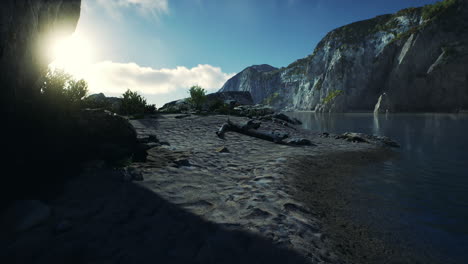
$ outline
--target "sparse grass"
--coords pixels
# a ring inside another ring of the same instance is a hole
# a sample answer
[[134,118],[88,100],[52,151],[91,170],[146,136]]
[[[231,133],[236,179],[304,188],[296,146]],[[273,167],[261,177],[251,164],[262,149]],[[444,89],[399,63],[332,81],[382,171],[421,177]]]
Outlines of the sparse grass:
[[279,99],[279,94],[280,93],[276,92],[272,94],[271,95],[264,99],[263,103],[267,105],[270,105],[277,101],[278,97]]
[[315,86],[316,91],[317,90],[321,90],[323,83],[323,78],[320,78],[317,82]]
[[424,20],[429,20],[446,12],[452,7],[456,5],[458,2],[458,0],[444,0],[433,4],[424,6],[422,12],[422,16]]
[[323,103],[326,104],[330,103],[331,102],[338,96],[342,94],[344,92],[341,90],[335,90],[328,94],[328,96],[323,99]]

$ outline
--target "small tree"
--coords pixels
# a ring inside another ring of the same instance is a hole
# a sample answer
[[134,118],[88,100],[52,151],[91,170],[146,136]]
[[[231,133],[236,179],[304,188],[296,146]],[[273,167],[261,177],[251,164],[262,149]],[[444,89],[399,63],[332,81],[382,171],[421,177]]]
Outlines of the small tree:
[[201,87],[197,85],[193,86],[189,89],[190,96],[189,100],[192,105],[198,110],[201,110],[203,104],[206,100],[206,90]]
[[78,80],[73,79],[69,81],[68,88],[65,90],[65,94],[67,98],[67,100],[74,104],[79,103],[81,102],[88,93],[88,85],[86,81],[82,79]]
[[88,85],[86,81],[82,79],[78,80],[74,79],[72,75],[68,73],[61,69],[57,69],[53,71],[49,69],[47,73],[41,86],[41,93],[43,97],[48,103],[56,105],[63,108],[69,108],[79,106],[81,102],[88,92]]
[[147,107],[146,99],[145,99],[140,95],[136,92],[132,92],[129,88],[122,96],[122,106],[121,110],[123,114],[130,115],[140,114],[144,114],[145,110],[146,105]]

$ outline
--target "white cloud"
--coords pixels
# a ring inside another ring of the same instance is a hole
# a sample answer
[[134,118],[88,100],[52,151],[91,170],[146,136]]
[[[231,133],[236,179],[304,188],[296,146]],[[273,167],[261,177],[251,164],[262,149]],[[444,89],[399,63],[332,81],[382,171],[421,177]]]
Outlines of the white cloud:
[[117,63],[109,61],[104,61],[91,66],[84,77],[88,81],[91,94],[101,92],[112,96],[121,94],[128,89],[139,92],[146,97],[150,103],[154,103],[160,106],[164,103],[169,101],[187,97],[188,88],[194,85],[200,85],[209,92],[214,92],[221,88],[224,83],[235,74],[224,73],[220,68],[205,64],[190,68],[180,66],[173,69],[155,69],[148,67],[142,67],[135,63]]
[[121,15],[121,8],[134,8],[138,10],[141,14],[147,16],[149,15],[157,19],[161,14],[165,14],[169,12],[168,0],[97,0],[97,3],[103,7],[114,17],[119,18]]

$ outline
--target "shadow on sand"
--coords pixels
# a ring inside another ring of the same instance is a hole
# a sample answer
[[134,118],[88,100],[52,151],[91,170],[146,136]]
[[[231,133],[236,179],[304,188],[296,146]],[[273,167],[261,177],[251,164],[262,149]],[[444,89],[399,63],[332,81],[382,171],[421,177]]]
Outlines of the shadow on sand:
[[7,263],[161,263],[311,263],[295,252],[275,244],[271,241],[240,229],[240,225],[209,222],[191,213],[164,199],[137,183],[124,181],[120,171],[104,170],[86,173],[68,183],[63,194],[58,198],[48,202],[52,209],[52,216],[42,225],[20,234],[13,234],[4,230],[0,240],[0,263]]

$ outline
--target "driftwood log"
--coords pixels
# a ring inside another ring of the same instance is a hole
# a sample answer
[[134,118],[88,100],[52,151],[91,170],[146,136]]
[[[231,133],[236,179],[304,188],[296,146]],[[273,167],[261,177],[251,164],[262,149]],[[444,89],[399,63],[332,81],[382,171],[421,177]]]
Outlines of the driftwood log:
[[284,144],[283,140],[289,137],[288,133],[284,133],[269,131],[262,131],[256,130],[260,127],[260,123],[255,121],[251,120],[242,125],[236,124],[231,122],[228,118],[227,123],[223,124],[219,130],[215,133],[221,138],[225,138],[224,137],[225,132],[230,131],[239,133],[261,139],[270,141],[275,143]]

